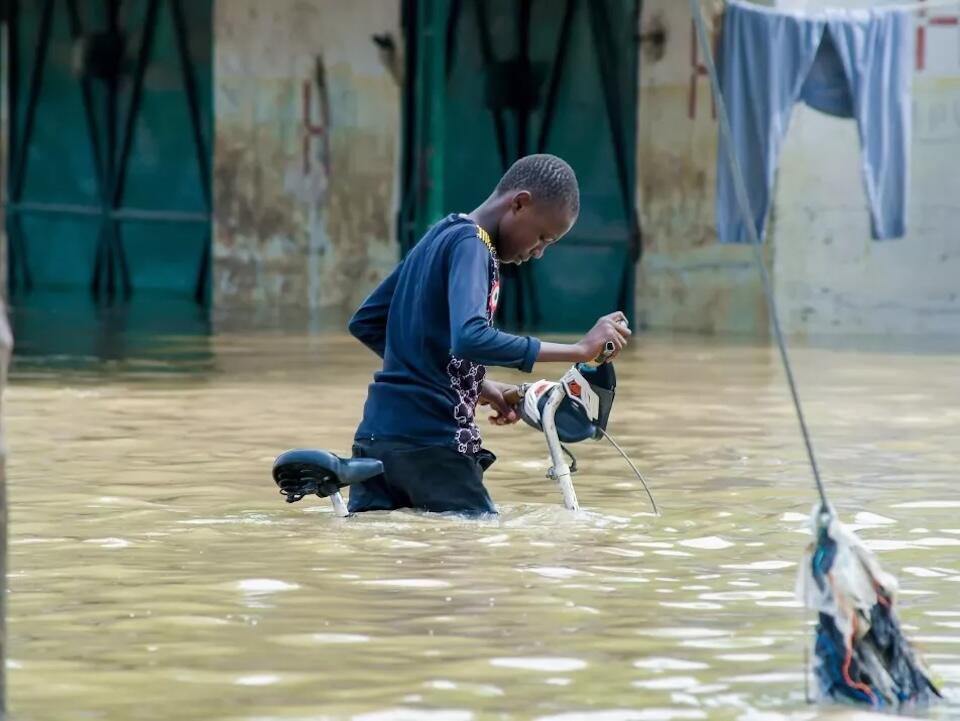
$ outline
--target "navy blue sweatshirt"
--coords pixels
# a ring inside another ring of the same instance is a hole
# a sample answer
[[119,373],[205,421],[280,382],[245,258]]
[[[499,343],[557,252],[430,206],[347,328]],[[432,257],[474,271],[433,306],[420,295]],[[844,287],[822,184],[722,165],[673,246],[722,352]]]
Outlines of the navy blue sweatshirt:
[[358,440],[378,439],[409,442],[419,446],[448,445],[463,453],[479,452],[481,439],[474,415],[486,364],[531,371],[541,346],[538,338],[509,335],[491,327],[499,296],[499,263],[488,234],[464,215],[451,215],[434,225],[355,313],[349,324],[350,333],[383,358],[383,370],[375,374],[356,436]]

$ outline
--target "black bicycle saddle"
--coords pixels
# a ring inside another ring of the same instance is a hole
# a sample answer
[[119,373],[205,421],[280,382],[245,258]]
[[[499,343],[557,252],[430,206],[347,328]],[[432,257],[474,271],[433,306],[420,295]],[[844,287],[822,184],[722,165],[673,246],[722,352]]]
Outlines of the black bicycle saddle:
[[381,460],[370,458],[359,458],[343,459],[328,451],[309,449],[295,449],[283,453],[275,460],[272,472],[273,478],[288,503],[296,502],[305,496],[314,494],[321,497],[328,497],[339,491],[343,487],[362,482],[383,473],[383,466]]

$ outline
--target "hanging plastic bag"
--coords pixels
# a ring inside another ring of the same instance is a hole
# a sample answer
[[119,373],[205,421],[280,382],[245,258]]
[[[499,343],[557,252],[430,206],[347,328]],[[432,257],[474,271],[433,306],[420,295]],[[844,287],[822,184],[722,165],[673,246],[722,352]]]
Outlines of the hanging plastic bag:
[[818,689],[818,700],[850,701],[869,704],[877,708],[898,708],[905,705],[929,703],[941,696],[922,660],[902,632],[894,609],[898,587],[896,579],[881,568],[877,559],[848,528],[839,521],[832,509],[825,509],[818,504],[813,511],[812,524],[815,539],[806,552],[798,572],[796,594],[806,607],[818,613],[812,667]]

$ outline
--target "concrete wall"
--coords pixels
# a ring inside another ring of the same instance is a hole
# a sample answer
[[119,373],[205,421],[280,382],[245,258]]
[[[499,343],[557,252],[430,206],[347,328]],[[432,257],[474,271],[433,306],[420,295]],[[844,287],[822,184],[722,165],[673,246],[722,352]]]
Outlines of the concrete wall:
[[[908,236],[896,241],[872,242],[860,170],[859,144],[854,121],[827,117],[800,104],[795,109],[781,158],[765,251],[785,327],[792,335],[831,333],[960,334],[960,195],[956,181],[960,158],[960,26],[955,25],[960,9],[941,9],[916,18],[925,38],[914,78],[914,126]],[[646,0],[643,23],[659,14],[671,32],[663,60],[641,64],[638,172],[647,251],[639,272],[638,305],[649,326],[689,330],[756,333],[766,331],[767,320],[749,248],[717,245],[714,235],[714,193],[717,131],[707,79],[695,61],[688,3],[671,0]],[[704,0],[705,14],[719,20],[720,3]],[[826,3],[791,0],[790,7],[815,7]]]
[[[766,327],[767,317],[749,247],[720,246],[716,241],[713,202],[716,172],[716,129],[707,77],[696,71],[691,19],[687,3],[674,0],[645,0],[641,26],[659,17],[668,33],[664,56],[658,61],[641,52],[639,100],[637,178],[645,250],[638,272],[637,310],[641,321],[651,327],[706,332],[731,332],[752,333]],[[712,19],[722,6],[719,1],[704,4],[706,17]]]
[[913,132],[908,233],[903,239],[878,242],[870,240],[857,132],[854,122],[831,118],[802,105],[797,107],[783,151],[775,201],[776,221],[774,236],[777,295],[786,326],[794,333],[854,333],[960,335],[960,120],[960,25],[941,25],[935,17],[958,23],[960,5],[914,16],[924,38],[916,63],[913,88]]
[[396,262],[398,252],[393,229],[401,94],[370,36],[388,32],[399,38],[399,2],[383,0],[280,0],[268,3],[252,0],[216,0],[214,25],[216,141],[214,155],[215,232],[214,237],[214,303],[216,308],[306,309],[328,316],[349,311]]

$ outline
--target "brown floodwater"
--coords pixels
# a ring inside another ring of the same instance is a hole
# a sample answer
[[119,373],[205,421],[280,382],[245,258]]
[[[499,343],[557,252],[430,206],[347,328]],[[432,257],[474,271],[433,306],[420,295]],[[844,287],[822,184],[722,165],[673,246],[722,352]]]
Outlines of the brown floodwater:
[[[765,345],[684,337],[641,336],[617,363],[620,384],[609,430],[642,469],[663,512],[657,518],[629,468],[607,444],[578,444],[580,514],[566,513],[546,470],[543,438],[526,426],[488,429],[485,442],[500,458],[487,476],[500,518],[475,522],[401,511],[338,519],[320,498],[285,505],[270,478],[272,458],[286,448],[310,446],[347,452],[376,359],[346,336],[268,333],[224,334],[155,340],[151,352],[82,357],[33,355],[16,361],[6,399],[10,497],[9,696],[13,719],[267,721],[531,718],[627,721],[807,719],[816,714],[804,701],[803,650],[812,641],[811,617],[793,600],[793,584],[815,495],[776,352]],[[793,356],[830,499],[902,583],[901,620],[945,686],[948,698],[935,717],[960,717],[960,493],[960,385],[955,354],[801,348]],[[534,377],[557,378],[563,366],[545,366]]]

